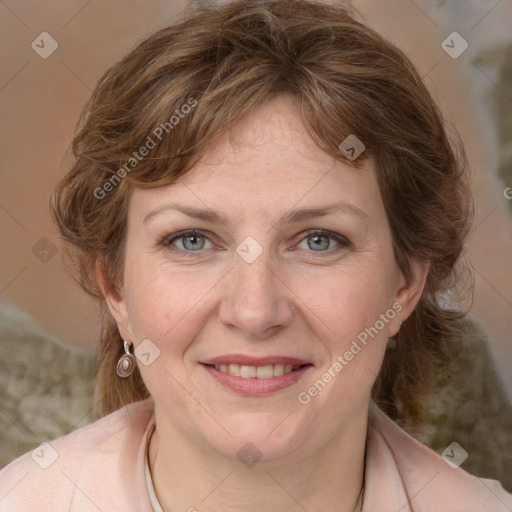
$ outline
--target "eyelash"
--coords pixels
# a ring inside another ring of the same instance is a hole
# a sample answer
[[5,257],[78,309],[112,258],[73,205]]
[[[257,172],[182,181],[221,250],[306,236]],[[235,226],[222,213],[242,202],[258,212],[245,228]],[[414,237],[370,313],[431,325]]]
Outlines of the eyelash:
[[[202,249],[195,251],[183,250],[172,246],[172,243],[177,240],[189,236],[201,236],[213,243],[213,242],[203,230],[185,230],[165,236],[159,244],[165,248],[188,256],[192,256],[196,253],[202,252]],[[312,253],[327,254],[331,254],[345,248],[349,247],[351,243],[346,237],[321,229],[308,229],[303,234],[304,236],[300,239],[299,243],[313,235],[324,236],[334,239],[339,244],[338,247],[328,249],[324,251],[308,251]]]

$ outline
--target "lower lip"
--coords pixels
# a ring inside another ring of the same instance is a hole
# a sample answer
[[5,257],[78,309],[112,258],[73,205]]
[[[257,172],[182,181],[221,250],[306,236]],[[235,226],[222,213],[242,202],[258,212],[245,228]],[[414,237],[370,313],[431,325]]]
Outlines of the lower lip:
[[313,365],[308,365],[286,374],[265,379],[251,378],[245,378],[232,375],[215,369],[214,367],[202,364],[202,365],[213,378],[226,387],[240,394],[249,396],[268,395],[290,386],[298,382],[309,369]]

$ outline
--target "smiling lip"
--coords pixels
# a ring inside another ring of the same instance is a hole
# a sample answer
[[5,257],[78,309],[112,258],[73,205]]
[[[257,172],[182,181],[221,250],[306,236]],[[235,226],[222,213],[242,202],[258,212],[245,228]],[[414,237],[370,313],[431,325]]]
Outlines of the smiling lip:
[[283,364],[285,365],[290,364],[295,366],[300,365],[305,365],[312,364],[308,361],[291,357],[279,356],[253,357],[241,354],[228,354],[230,355],[220,356],[201,362],[205,365],[237,364],[248,366],[263,366],[268,365]]
[[[235,392],[244,396],[256,396],[269,395],[288,387],[298,382],[313,365],[305,360],[283,356],[252,357],[239,354],[233,354],[231,355],[221,356],[207,360],[201,364],[205,369],[214,379],[225,387]],[[215,368],[215,366],[225,365],[236,364],[243,366],[251,366],[256,367],[270,365],[286,365],[301,366],[301,367],[283,375],[266,378],[245,378],[221,371]]]
[[265,379],[253,378],[245,378],[236,376],[216,370],[213,366],[206,365],[202,365],[211,376],[218,382],[224,386],[237,393],[246,396],[255,396],[268,395],[290,386],[298,382],[309,369],[312,365],[307,365],[289,373]]

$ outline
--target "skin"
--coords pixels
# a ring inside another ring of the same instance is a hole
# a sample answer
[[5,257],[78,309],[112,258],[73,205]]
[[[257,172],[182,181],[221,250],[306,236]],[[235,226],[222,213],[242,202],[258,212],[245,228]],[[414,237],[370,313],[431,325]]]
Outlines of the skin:
[[[175,184],[147,190],[135,189],[130,199],[124,277],[118,291],[107,294],[107,302],[123,337],[137,345],[148,337],[161,352],[150,366],[138,365],[145,383],[155,403],[156,430],[150,441],[150,465],[158,498],[166,510],[255,511],[335,510],[353,512],[362,484],[370,391],[380,368],[388,337],[394,336],[414,308],[422,292],[428,265],[413,262],[413,279],[407,284],[394,261],[390,229],[371,163],[357,170],[321,151],[308,137],[293,99],[282,95],[259,107],[217,141],[199,164]],[[268,396],[244,397],[218,384],[198,362],[232,352],[254,356],[283,355],[305,359],[314,365],[298,383]],[[297,400],[298,393],[306,390],[346,352],[359,333],[371,326],[396,302],[403,308],[306,406]],[[327,206],[341,201],[357,206],[364,215],[339,210],[295,223],[278,220],[293,209]],[[172,209],[160,209],[170,203],[208,209],[226,216],[226,223],[198,220]],[[238,255],[235,248],[249,235],[262,247],[263,253],[250,264]],[[249,441],[262,453],[262,459],[250,468],[241,463],[236,453]],[[207,238],[178,238],[169,245],[159,243],[167,236],[186,229],[204,230]],[[348,245],[330,236],[317,238],[303,233],[309,229],[321,229],[348,238]]]

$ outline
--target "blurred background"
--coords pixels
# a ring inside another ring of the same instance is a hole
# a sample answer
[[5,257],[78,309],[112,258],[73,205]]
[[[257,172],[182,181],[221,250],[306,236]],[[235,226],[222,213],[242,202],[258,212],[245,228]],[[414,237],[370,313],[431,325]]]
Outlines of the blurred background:
[[[80,111],[101,75],[146,36],[175,20],[186,4],[181,0],[56,0],[41,2],[33,0],[3,0],[0,5],[0,379],[0,466],[42,441],[63,434],[91,420],[93,352],[99,336],[98,315],[93,303],[74,282],[62,259],[62,248],[48,214],[48,199],[57,180],[70,168],[69,147]],[[398,45],[412,59],[444,113],[448,126],[457,128],[464,141],[472,164],[472,181],[479,223],[466,250],[475,272],[476,288],[470,317],[478,328],[480,344],[474,351],[483,360],[481,368],[460,365],[459,382],[472,381],[471,395],[494,405],[483,413],[473,404],[473,415],[485,417],[486,423],[466,436],[476,445],[477,433],[500,440],[509,451],[494,447],[469,469],[476,471],[484,467],[483,459],[490,456],[489,467],[496,464],[496,456],[508,460],[497,476],[512,479],[510,402],[512,397],[512,345],[509,340],[512,323],[512,17],[512,0],[354,0],[352,4],[359,11],[365,22]],[[459,402],[444,405],[436,418],[438,431],[448,408],[463,404],[459,394]],[[435,447],[433,430],[417,436]],[[453,433],[454,440],[464,434]]]

